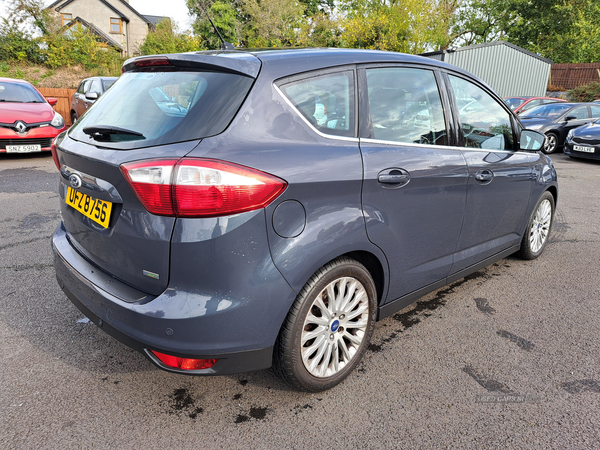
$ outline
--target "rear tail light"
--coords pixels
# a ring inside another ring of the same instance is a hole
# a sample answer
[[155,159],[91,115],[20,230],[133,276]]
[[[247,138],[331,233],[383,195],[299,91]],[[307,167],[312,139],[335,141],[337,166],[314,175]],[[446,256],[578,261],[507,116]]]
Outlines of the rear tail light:
[[57,151],[56,145],[57,137],[55,137],[52,142],[51,147],[51,151],[54,162],[58,170],[60,171],[61,167],[58,156]]
[[171,368],[179,369],[184,370],[198,370],[207,369],[213,366],[217,361],[217,359],[197,359],[183,358],[165,354],[152,350],[151,349],[152,354],[153,354],[165,365]]
[[180,160],[152,160],[123,164],[121,169],[139,199],[146,209],[153,214],[180,217],[215,217],[235,214],[264,208],[282,193],[288,185],[284,180],[254,169],[227,162],[205,159],[185,158]]

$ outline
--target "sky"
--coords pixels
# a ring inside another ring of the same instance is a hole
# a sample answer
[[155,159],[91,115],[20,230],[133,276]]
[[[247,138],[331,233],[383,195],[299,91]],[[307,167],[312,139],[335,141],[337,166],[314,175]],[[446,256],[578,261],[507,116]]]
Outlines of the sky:
[[185,0],[130,0],[129,4],[141,14],[144,15],[151,15],[171,17],[179,26],[181,31],[191,29],[191,23]]

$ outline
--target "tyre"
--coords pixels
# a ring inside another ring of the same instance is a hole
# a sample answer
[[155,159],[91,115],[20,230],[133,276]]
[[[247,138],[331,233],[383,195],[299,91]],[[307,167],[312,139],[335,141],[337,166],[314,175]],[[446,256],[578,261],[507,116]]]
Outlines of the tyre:
[[558,137],[555,133],[551,132],[547,132],[549,133],[546,133],[547,139],[547,146],[543,148],[543,152],[547,154],[550,154],[555,153],[558,147]]
[[376,288],[370,275],[364,266],[352,259],[343,257],[333,261],[325,265],[314,274],[299,293],[286,318],[275,345],[273,363],[274,371],[292,386],[301,390],[315,392],[326,390],[340,383],[351,373],[362,358],[374,329],[377,301]]
[[536,258],[541,255],[548,241],[549,234],[551,230],[554,214],[555,205],[554,198],[550,192],[546,191],[541,197],[536,206],[529,221],[521,243],[521,247],[519,251],[519,255],[522,259],[531,260]]
[[77,120],[77,116],[75,112],[73,111],[71,111],[71,124],[75,124],[75,123]]

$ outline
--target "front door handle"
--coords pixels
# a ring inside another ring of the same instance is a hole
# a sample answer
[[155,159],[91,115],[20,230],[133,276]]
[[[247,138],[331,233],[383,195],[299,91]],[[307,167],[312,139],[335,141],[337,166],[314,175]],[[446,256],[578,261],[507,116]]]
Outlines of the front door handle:
[[410,180],[410,174],[405,170],[398,168],[392,168],[381,171],[378,175],[378,181],[391,187],[398,187],[407,184]]
[[492,171],[487,169],[483,169],[483,170],[478,171],[475,176],[475,179],[480,182],[484,183],[491,182],[494,176],[493,172]]

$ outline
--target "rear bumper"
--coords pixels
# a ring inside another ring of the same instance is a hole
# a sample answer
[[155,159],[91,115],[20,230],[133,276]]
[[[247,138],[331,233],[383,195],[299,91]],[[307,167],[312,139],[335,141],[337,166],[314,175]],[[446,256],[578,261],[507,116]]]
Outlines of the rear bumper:
[[[53,236],[52,243],[57,281],[69,299],[93,322],[110,335],[132,348],[139,351],[160,367],[167,370],[189,374],[191,372],[168,368],[149,355],[148,351],[153,350],[179,357],[199,359],[218,359],[215,365],[208,369],[192,372],[196,375],[212,375],[229,374],[264,369],[271,366],[273,345],[285,311],[274,308],[272,317],[265,317],[261,320],[252,320],[256,315],[256,302],[246,297],[236,301],[230,297],[219,301],[214,294],[210,297],[192,292],[182,292],[170,287],[160,296],[151,296],[126,285],[100,270],[85,259],[71,246],[62,223]],[[282,286],[287,288],[284,297],[293,292],[282,279]],[[268,297],[258,299],[262,303],[269,303]],[[281,296],[277,303],[281,304]]]

